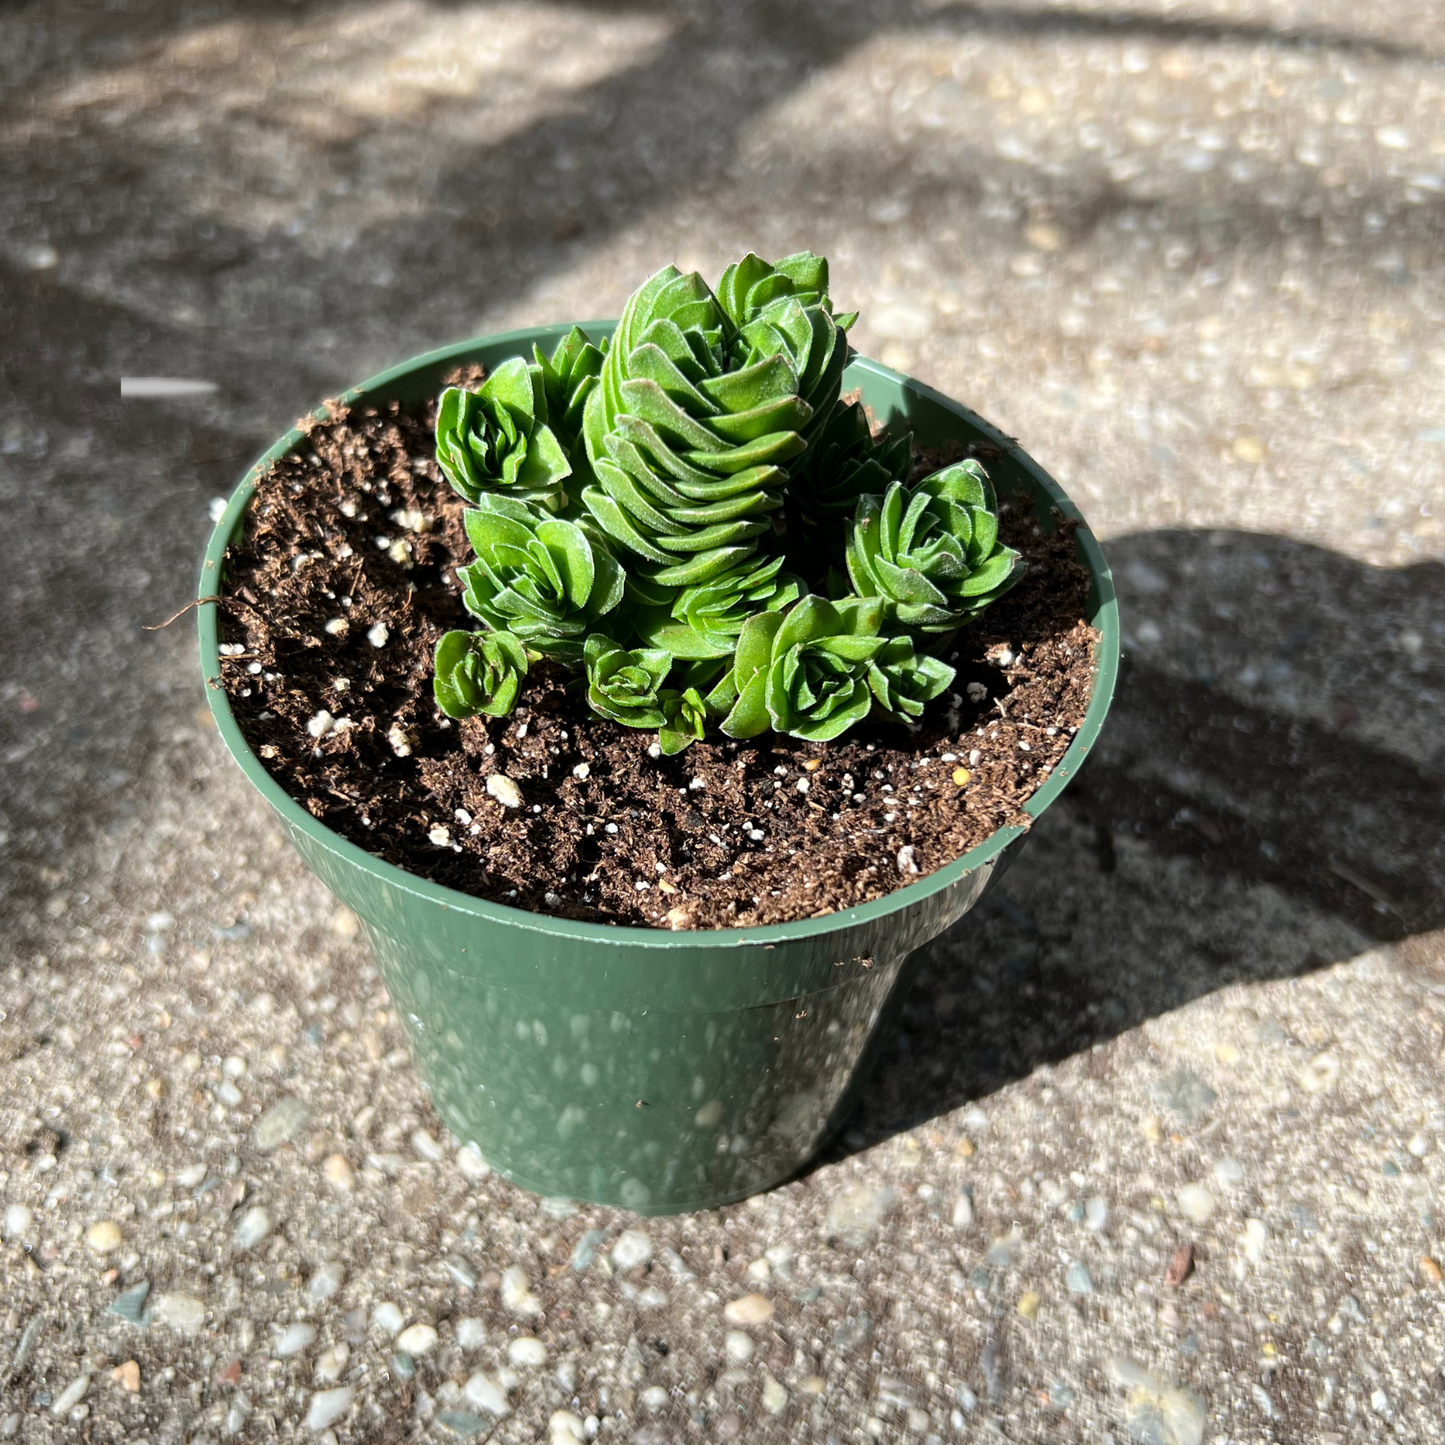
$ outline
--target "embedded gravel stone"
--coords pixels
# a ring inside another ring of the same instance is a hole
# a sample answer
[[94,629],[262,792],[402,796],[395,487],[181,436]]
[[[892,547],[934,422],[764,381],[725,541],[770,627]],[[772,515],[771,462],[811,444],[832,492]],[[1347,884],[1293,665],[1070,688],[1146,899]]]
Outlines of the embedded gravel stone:
[[271,1151],[297,1136],[309,1121],[311,1111],[307,1104],[295,1097],[287,1097],[269,1108],[256,1123],[253,1137],[256,1148],[265,1151]]
[[620,1271],[631,1269],[648,1261],[653,1256],[653,1245],[648,1235],[642,1230],[628,1230],[619,1236],[612,1250],[611,1257],[614,1267]]
[[356,1397],[356,1388],[350,1385],[316,1392],[312,1395],[308,1407],[305,1420],[306,1427],[313,1432],[323,1431],[343,1417],[351,1407]]

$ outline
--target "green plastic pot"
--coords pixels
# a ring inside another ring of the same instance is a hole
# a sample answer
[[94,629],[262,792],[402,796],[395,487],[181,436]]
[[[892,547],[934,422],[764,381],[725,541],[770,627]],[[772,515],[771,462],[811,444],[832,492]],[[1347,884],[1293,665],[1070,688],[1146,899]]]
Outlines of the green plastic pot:
[[[506,1178],[538,1194],[573,1197],[655,1214],[718,1206],[768,1188],[796,1173],[842,1123],[905,997],[923,946],[971,911],[1024,842],[1025,830],[1005,827],[950,865],[879,900],[825,917],[770,927],[673,932],[572,922],[482,901],[424,880],[372,856],[314,819],[272,779],[241,735],[220,680],[216,605],[199,605],[200,652],[210,705],[225,745],[276,814],[306,863],[360,918],[411,1042],[415,1062],[447,1127]],[[857,358],[844,376],[885,424],[906,420],[924,445],[953,439],[989,441],[1007,452],[991,469],[1001,491],[1030,495],[1041,526],[1079,513],[1055,482],[1011,441],[966,408],[872,360]],[[1079,558],[1093,577],[1088,618],[1099,631],[1096,679],[1086,719],[1062,761],[1026,805],[1036,819],[1077,772],[1105,720],[1115,686],[1119,631],[1111,576],[1095,539],[1082,524],[1076,533]],[[568,328],[560,325],[514,331],[433,351],[371,378],[345,394],[344,402],[421,404],[459,363],[497,364],[541,342],[547,351]],[[263,454],[240,482],[211,538],[199,585],[202,600],[219,592],[226,546],[241,535],[244,512],[262,472],[303,440],[294,428]],[[614,322],[581,323],[594,338],[610,332]]]

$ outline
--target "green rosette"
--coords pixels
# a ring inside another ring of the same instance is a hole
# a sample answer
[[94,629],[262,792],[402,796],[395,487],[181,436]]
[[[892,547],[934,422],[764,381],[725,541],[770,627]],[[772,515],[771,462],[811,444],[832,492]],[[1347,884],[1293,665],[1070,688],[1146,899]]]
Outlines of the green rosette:
[[522,643],[509,632],[472,632],[454,630],[444,633],[435,647],[433,691],[438,708],[456,720],[478,715],[505,716],[513,710],[521,682],[528,672],[528,659]]
[[822,577],[829,566],[843,567],[846,533],[862,496],[883,494],[891,483],[906,483],[912,468],[912,446],[910,434],[873,439],[865,409],[856,403],[835,407],[809,451],[792,472],[787,497],[787,514],[790,556],[814,579]]
[[781,506],[786,474],[782,464],[804,449],[798,429],[812,417],[811,408],[799,397],[797,376],[781,352],[736,368],[728,363],[733,326],[700,276],[668,267],[658,272],[629,300],[609,345],[599,381],[586,401],[583,434],[596,483],[582,490],[582,502],[605,534],[639,561],[638,579],[662,587],[683,587],[712,580],[756,550],[756,539],[770,528],[770,514]]
[[593,633],[587,637],[583,652],[589,705],[602,716],[631,728],[661,728],[669,724],[664,695],[664,684],[672,667],[672,656],[659,649],[625,649],[605,634]]
[[540,368],[530,367],[524,358],[514,358],[497,367],[476,392],[448,386],[440,395],[435,431],[437,462],[455,490],[473,505],[486,493],[504,493],[518,501],[535,504],[551,512],[560,512],[569,500],[563,484],[573,471],[565,447],[547,423],[547,399]]
[[1023,558],[998,540],[997,502],[992,485],[981,464],[971,459],[935,472],[910,491],[900,483],[891,483],[882,496],[861,497],[845,544],[848,574],[856,594],[883,602],[885,619],[921,634],[952,632],[1013,586],[1023,573]]
[[633,583],[632,594],[639,603],[633,626],[649,646],[667,649],[679,661],[732,657],[737,637],[747,619],[758,612],[786,609],[807,590],[800,578],[784,570],[784,558],[756,555],[743,560],[709,582],[678,590]]
[[580,443],[586,400],[597,383],[604,361],[603,352],[591,342],[581,328],[574,325],[548,356],[534,343],[535,373],[540,373],[541,387],[546,399],[548,422],[567,451],[574,474],[585,477],[588,471],[585,449]]
[[703,738],[708,717],[708,710],[704,699],[696,688],[689,687],[683,691],[666,690],[661,694],[665,721],[659,729],[658,740],[663,755],[674,755],[684,750],[694,742]]
[[876,702],[893,717],[913,718],[952,681],[954,670],[934,658],[916,656],[911,638],[880,636],[884,606],[876,599],[851,598],[837,603],[809,594],[786,613],[762,613],[748,620],[739,637],[732,672],[708,700],[716,708],[730,696],[735,699],[721,725],[727,735],[742,739],[772,730],[813,741],[830,741],[867,716]]
[[828,264],[825,258],[803,251],[770,264],[752,253],[725,269],[717,289],[717,299],[738,333],[733,354],[744,368],[767,356],[785,355],[797,379],[799,397],[810,407],[812,415],[799,429],[807,448],[828,421],[840,393],[842,376],[850,354],[845,335],[857,314],[834,315],[828,291]]
[[582,641],[600,618],[613,610],[623,598],[624,572],[591,525],[550,516],[538,508],[495,494],[484,494],[463,519],[477,560],[457,570],[466,609],[498,631],[512,632],[534,652],[563,661],[580,662]]

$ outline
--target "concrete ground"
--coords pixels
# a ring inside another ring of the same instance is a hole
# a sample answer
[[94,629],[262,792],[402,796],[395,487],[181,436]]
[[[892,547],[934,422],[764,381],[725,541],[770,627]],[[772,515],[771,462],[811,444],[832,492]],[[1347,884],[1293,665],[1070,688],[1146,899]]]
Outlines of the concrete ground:
[[[7,542],[0,586],[0,1061],[0,1437],[29,1441],[546,1440],[1348,1442],[1443,1439],[1445,1023],[1445,6],[1256,0],[950,4],[947,0],[524,4],[14,0],[0,8],[0,490]],[[969,403],[1019,437],[1079,501],[1110,552],[1123,602],[1129,668],[1100,750],[985,909],[935,945],[867,1099],[834,1154],[793,1185],[718,1212],[656,1221],[524,1195],[443,1136],[352,918],[305,873],[205,720],[190,620],[147,632],[191,597],[211,499],[305,406],[384,365],[450,339],[534,321],[611,313],[649,270],[807,247],[830,255],[839,304],[863,310],[854,343]],[[209,378],[213,397],[122,402],[122,375]]]

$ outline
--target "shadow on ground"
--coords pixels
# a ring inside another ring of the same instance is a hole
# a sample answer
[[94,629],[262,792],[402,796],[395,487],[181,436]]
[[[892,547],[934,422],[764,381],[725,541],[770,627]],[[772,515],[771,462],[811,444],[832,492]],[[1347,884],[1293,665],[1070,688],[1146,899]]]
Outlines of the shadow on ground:
[[1434,562],[1388,571],[1292,540],[1244,533],[1167,530],[1122,537],[1106,548],[1119,585],[1128,662],[1104,736],[1075,785],[1041,821],[1013,868],[977,911],[932,946],[903,1008],[901,1026],[836,1151],[849,1152],[951,1110],[1228,984],[1267,982],[1332,964],[1377,941],[1399,941],[1445,927],[1445,732],[1439,719],[1445,679],[1426,642],[1445,634],[1445,568]]

